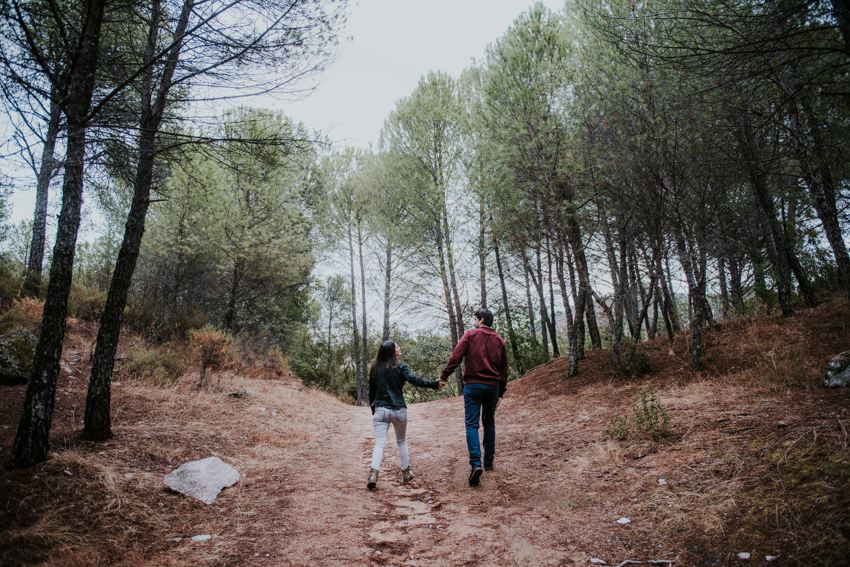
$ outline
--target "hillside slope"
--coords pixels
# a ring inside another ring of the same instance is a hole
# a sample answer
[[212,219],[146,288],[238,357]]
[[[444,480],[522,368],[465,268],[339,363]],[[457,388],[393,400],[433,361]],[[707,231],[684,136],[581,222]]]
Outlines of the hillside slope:
[[[774,555],[782,565],[844,565],[850,535],[850,454],[846,429],[850,424],[850,390],[824,390],[821,377],[829,358],[850,347],[850,310],[845,302],[802,313],[793,319],[770,318],[738,319],[706,334],[707,370],[696,374],[687,369],[687,337],[680,335],[671,354],[663,339],[639,345],[653,369],[649,374],[625,379],[613,378],[607,352],[588,352],[578,377],[565,381],[566,360],[556,360],[511,383],[498,415],[496,471],[485,473],[478,488],[469,487],[461,398],[412,405],[408,432],[414,483],[401,485],[394,445],[389,445],[376,492],[364,489],[373,439],[369,409],[347,406],[292,379],[245,378],[233,386],[252,393],[246,400],[194,389],[197,375],[188,375],[167,389],[118,376],[113,398],[116,438],[99,445],[78,440],[85,395],[88,328],[73,327],[64,357],[49,461],[31,470],[0,472],[0,565],[387,565],[586,565],[593,556],[615,566],[623,560],[676,560],[679,565],[737,564],[739,552],[748,552],[757,564]],[[165,489],[161,478],[181,463],[215,454],[239,469],[243,479],[208,506]],[[635,401],[651,385],[671,417],[669,431],[655,443],[639,437],[611,439],[613,416],[631,416]],[[9,455],[24,387],[5,387],[0,400],[0,454]],[[191,542],[190,536],[210,533],[209,541]]]

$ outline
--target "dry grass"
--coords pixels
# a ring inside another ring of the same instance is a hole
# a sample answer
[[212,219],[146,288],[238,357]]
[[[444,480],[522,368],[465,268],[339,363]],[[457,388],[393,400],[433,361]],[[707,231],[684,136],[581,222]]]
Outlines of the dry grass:
[[[690,372],[687,336],[678,336],[671,356],[664,340],[641,344],[654,369],[648,376],[623,380],[614,378],[605,352],[588,352],[577,378],[564,381],[567,360],[558,360],[511,384],[502,408],[506,425],[499,434],[500,454],[521,466],[512,472],[526,481],[504,487],[502,504],[525,513],[525,505],[568,516],[611,517],[614,511],[643,519],[606,544],[620,557],[656,557],[659,542],[685,565],[735,564],[734,551],[778,555],[784,565],[845,565],[850,531],[850,451],[844,428],[850,427],[850,390],[824,390],[822,373],[832,355],[850,348],[850,307],[837,301],[787,320],[771,316],[733,320],[706,334],[706,372]],[[71,327],[59,382],[50,460],[32,470],[0,472],[0,565],[168,565],[225,564],[247,556],[251,539],[265,530],[264,518],[284,500],[281,485],[319,444],[330,423],[344,413],[343,403],[304,387],[277,362],[257,365],[234,379],[228,390],[246,389],[252,396],[241,400],[197,387],[200,373],[191,369],[166,386],[132,375],[125,360],[116,372],[113,394],[114,440],[97,444],[79,441],[92,328],[82,321]],[[182,463],[216,454],[246,475],[210,507],[166,490],[161,478]],[[612,415],[629,413],[640,392],[651,383],[671,415],[670,433],[657,443],[605,439]],[[0,452],[8,455],[23,398],[23,387],[5,389],[0,415]],[[201,533],[214,534],[217,546],[192,546],[185,538]],[[128,353],[129,338],[123,340],[119,352]],[[586,538],[597,538],[590,527]]]
[[[822,385],[826,365],[833,355],[850,348],[850,310],[846,301],[834,301],[790,319],[772,316],[744,318],[724,323],[719,331],[706,333],[706,372],[694,373],[689,370],[689,336],[678,336],[671,356],[663,339],[638,347],[649,356],[653,370],[650,375],[623,381],[614,379],[604,353],[589,352],[577,379],[565,380],[567,360],[557,361],[518,381],[510,393],[530,403],[517,413],[531,422],[558,420],[568,442],[553,445],[539,458],[555,459],[558,451],[569,451],[561,472],[585,492],[574,504],[580,508],[606,508],[625,501],[636,516],[653,518],[652,531],[644,534],[647,538],[667,537],[682,549],[681,560],[698,564],[734,564],[733,550],[780,556],[786,565],[845,565],[850,539],[850,455],[840,422],[850,426],[850,391],[825,389]],[[606,441],[612,415],[628,415],[640,390],[652,383],[672,417],[670,434],[657,443]]]
[[[276,497],[265,495],[264,482],[276,482],[306,448],[316,445],[321,423],[341,408],[341,404],[287,376],[268,380],[265,373],[256,373],[254,378],[236,378],[231,387],[249,391],[249,399],[231,399],[226,394],[197,389],[198,372],[190,371],[169,386],[158,386],[119,369],[114,377],[113,402],[113,440],[97,444],[80,441],[81,413],[84,406],[88,355],[77,350],[88,344],[90,329],[84,324],[72,326],[63,364],[51,438],[52,452],[47,462],[27,471],[0,471],[0,483],[4,492],[0,512],[0,564],[88,565],[179,565],[213,563],[225,557],[239,554],[247,532],[256,531],[263,506],[274,506]],[[245,476],[211,507],[172,492],[162,485],[162,477],[182,463],[217,454]],[[9,429],[0,430],[0,452],[8,455],[23,392],[22,387],[1,407],[0,419]],[[218,548],[188,548],[187,538],[198,533],[217,533]],[[184,538],[180,544],[165,541],[173,537]]]

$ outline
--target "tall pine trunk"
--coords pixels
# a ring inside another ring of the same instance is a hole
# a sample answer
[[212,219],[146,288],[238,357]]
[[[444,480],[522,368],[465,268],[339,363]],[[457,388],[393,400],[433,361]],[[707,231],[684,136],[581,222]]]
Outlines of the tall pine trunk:
[[[587,329],[591,339],[591,344],[593,349],[602,349],[601,338],[599,331],[592,296],[589,273],[589,269],[581,234],[580,228],[575,218],[570,217],[568,224],[568,236],[576,263],[579,279],[579,294],[584,297],[583,312],[587,325]],[[582,293],[582,286],[584,289]]]
[[[437,246],[440,273],[446,305],[453,350],[459,341],[456,313],[453,304],[451,291],[446,266],[446,262],[444,250],[444,240],[442,234],[442,223],[438,222],[435,231],[435,242]],[[455,371],[455,378],[458,392],[463,392],[463,381],[462,372],[459,366]]]
[[67,91],[64,95],[68,135],[66,163],[64,173],[62,207],[60,212],[39,341],[35,350],[32,370],[28,383],[21,417],[12,449],[11,466],[18,468],[30,467],[45,460],[49,447],[49,434],[55,401],[55,391],[64,339],[76,244],[81,215],[87,127],[98,65],[99,44],[106,0],[93,0],[83,5],[82,23],[75,66]]
[[390,322],[389,323],[390,315],[391,281],[392,269],[392,247],[390,239],[388,237],[386,251],[386,260],[384,280],[384,305],[383,324],[382,341],[385,341],[389,339]]
[[368,354],[368,326],[366,311],[366,300],[365,265],[363,251],[363,245],[362,222],[358,222],[357,232],[359,252],[359,258],[361,281],[361,294],[362,310],[361,314],[362,342],[362,352],[361,357],[364,379],[361,383],[363,390],[361,395],[363,400],[368,400],[368,369],[370,364]]
[[479,223],[478,244],[479,273],[480,295],[481,309],[488,309],[486,285],[486,258],[487,254],[484,209],[484,205],[483,198],[479,198],[479,204],[478,219]]
[[560,291],[566,319],[569,348],[569,367],[578,370],[578,349],[576,344],[577,338],[572,310],[569,301],[569,296],[566,285],[564,267],[565,262],[564,253],[565,244],[559,240],[557,245],[556,264],[556,273],[558,278]]
[[355,271],[355,255],[353,237],[353,219],[349,215],[348,224],[348,232],[350,264],[351,292],[352,328],[353,344],[353,356],[355,367],[355,389],[357,398],[356,401],[357,405],[363,406],[368,399],[363,397],[364,383],[368,389],[368,372],[366,369],[366,362],[361,360],[360,341],[357,319],[357,293]]
[[[584,351],[585,341],[584,310],[585,312],[584,298],[585,296],[578,290],[583,288],[578,287],[576,283],[576,277],[574,264],[572,259],[570,246],[568,244],[563,247],[566,257],[566,263],[569,273],[571,291],[575,308],[575,316],[573,328],[573,332],[575,336],[570,338],[571,348],[575,348],[575,373],[578,373],[578,365],[577,361],[585,358]],[[571,370],[573,367],[573,357],[571,353]]]
[[[112,437],[110,421],[111,380],[120,332],[121,318],[125,308],[145,229],[146,215],[149,207],[156,148],[156,140],[167,102],[168,95],[194,0],[186,0],[172,40],[172,47],[161,77],[155,100],[153,100],[153,59],[157,44],[161,10],[159,0],[153,0],[151,26],[145,59],[149,67],[144,76],[142,91],[139,143],[139,157],[134,185],[134,196],[125,226],[124,238],[118,255],[104,309],[101,316],[87,394],[83,435],[87,440],[100,441]],[[235,313],[235,288],[231,294],[231,303],[228,310],[228,327],[232,326]],[[234,273],[234,286],[240,280]]]
[[702,327],[706,320],[704,308],[705,279],[697,277],[691,259],[691,254],[694,250],[689,250],[684,235],[679,228],[675,236],[679,260],[685,274],[688,286],[690,301],[693,311],[693,318],[691,326],[692,346],[691,368],[695,371],[703,371],[702,352]]
[[525,257],[526,255],[523,250],[523,269],[525,280],[525,286],[527,302],[527,307],[529,322],[532,338],[532,340],[537,341],[536,325],[535,321],[533,304],[531,294],[531,286],[529,280],[529,272],[527,266],[527,261]]
[[560,357],[560,348],[557,339],[556,315],[554,303],[554,294],[552,272],[552,258],[551,245],[547,236],[547,255],[548,277],[549,286],[550,330],[551,339],[553,347],[553,357],[557,358]]
[[495,244],[494,248],[501,290],[502,298],[508,331],[509,340],[515,361],[518,367],[518,371],[520,376],[524,375],[524,370],[518,349],[517,341],[515,331],[512,320],[511,312],[507,294],[499,247]]
[[37,180],[36,193],[36,202],[33,220],[33,227],[27,262],[27,267],[22,288],[23,295],[38,297],[41,291],[44,254],[46,243],[46,225],[49,185],[56,171],[55,148],[57,138],[60,130],[61,116],[61,109],[56,99],[57,95],[54,88],[51,93],[50,112],[47,131],[45,136],[41,162]]
[[462,337],[465,331],[465,327],[463,322],[462,307],[459,296],[453,252],[451,232],[448,222],[448,213],[444,209],[443,214],[444,229],[443,228],[449,272],[449,278],[455,310],[455,318],[458,340]]

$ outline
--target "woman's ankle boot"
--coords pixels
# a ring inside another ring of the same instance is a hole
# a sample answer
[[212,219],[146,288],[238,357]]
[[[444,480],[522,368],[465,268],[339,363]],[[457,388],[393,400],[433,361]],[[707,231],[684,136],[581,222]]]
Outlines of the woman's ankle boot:
[[367,483],[367,489],[373,490],[376,486],[378,479],[379,470],[371,468]]
[[402,475],[403,483],[407,483],[411,481],[414,477],[414,476],[410,470],[409,466],[407,469],[402,469]]

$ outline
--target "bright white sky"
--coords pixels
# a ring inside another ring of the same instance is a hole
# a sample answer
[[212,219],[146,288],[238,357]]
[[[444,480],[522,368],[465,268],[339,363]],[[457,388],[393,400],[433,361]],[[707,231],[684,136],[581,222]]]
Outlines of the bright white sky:
[[[273,106],[302,123],[309,129],[322,131],[338,146],[366,147],[377,144],[383,121],[394,107],[397,100],[410,94],[424,74],[431,70],[440,70],[456,77],[475,59],[482,60],[486,46],[502,36],[517,16],[531,6],[531,0],[350,0],[347,24],[341,36],[339,57],[321,77],[316,90],[304,99],[295,101],[264,101],[263,105]],[[12,198],[12,223],[30,218],[34,208],[34,190],[17,192]],[[555,12],[563,7],[563,0],[545,0],[544,4]],[[34,187],[34,182],[16,185]]]
[[[395,106],[396,101],[412,92],[421,77],[429,71],[442,71],[456,77],[475,59],[482,60],[487,45],[503,35],[518,15],[533,5],[529,0],[350,0],[348,23],[342,35],[341,55],[323,76],[317,90],[304,100],[291,103],[278,103],[276,107],[312,129],[322,130],[339,146],[367,147],[370,143],[376,147],[384,120]],[[555,12],[563,7],[563,0],[547,0],[543,3]]]

